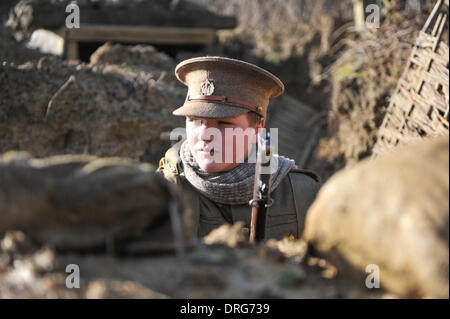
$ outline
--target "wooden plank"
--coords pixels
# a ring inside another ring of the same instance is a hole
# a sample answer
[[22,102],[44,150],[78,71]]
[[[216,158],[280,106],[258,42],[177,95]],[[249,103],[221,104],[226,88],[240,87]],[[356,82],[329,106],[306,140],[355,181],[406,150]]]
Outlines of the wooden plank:
[[85,24],[77,29],[71,29],[67,31],[67,37],[69,41],[90,42],[99,42],[112,41],[138,43],[150,43],[173,44],[209,44],[214,42],[216,37],[216,33],[214,29],[196,28],[157,27],[151,26],[130,26],[108,25],[91,25]]
[[67,59],[70,60],[74,60],[78,59],[78,42],[70,40],[66,42],[67,54]]

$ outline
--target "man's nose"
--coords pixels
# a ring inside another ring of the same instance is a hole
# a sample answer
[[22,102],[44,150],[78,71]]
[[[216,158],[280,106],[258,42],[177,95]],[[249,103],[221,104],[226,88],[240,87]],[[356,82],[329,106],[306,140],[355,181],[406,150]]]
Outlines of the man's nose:
[[212,129],[213,127],[209,121],[202,121],[202,122],[199,128],[199,138],[203,141],[209,142],[213,140],[214,137],[211,131],[211,127]]

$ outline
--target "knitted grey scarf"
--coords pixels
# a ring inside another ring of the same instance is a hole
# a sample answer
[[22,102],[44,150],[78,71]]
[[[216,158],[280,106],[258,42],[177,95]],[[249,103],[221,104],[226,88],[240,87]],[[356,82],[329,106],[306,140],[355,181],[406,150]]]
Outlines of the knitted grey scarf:
[[[228,171],[217,173],[209,173],[200,169],[192,154],[186,141],[181,145],[180,155],[183,165],[183,169],[185,176],[190,183],[208,198],[217,203],[233,205],[247,204],[253,195],[255,163],[249,163],[245,162]],[[278,171],[272,175],[271,191],[274,191],[280,183],[284,176],[286,176],[294,164],[294,161],[285,157],[276,155],[275,158],[278,162]]]

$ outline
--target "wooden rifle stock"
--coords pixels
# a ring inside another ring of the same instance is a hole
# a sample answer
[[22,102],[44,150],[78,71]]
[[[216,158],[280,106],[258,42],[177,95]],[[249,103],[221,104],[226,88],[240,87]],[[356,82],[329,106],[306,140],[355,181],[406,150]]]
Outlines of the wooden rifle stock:
[[[268,209],[274,201],[270,198],[271,170],[273,156],[269,133],[266,138],[258,135],[257,151],[256,152],[257,156],[255,168],[253,199],[249,203],[252,208],[251,216],[250,239],[250,243],[260,242],[265,239],[266,221]],[[267,171],[263,172],[263,168],[269,170],[269,174]]]

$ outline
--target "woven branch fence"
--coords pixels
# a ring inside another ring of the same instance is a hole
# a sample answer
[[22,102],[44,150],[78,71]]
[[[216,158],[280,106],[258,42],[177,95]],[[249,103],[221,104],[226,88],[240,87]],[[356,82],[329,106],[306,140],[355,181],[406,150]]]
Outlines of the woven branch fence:
[[448,1],[444,4],[442,0],[438,0],[434,8],[417,38],[404,72],[398,82],[396,90],[392,96],[383,121],[379,129],[376,143],[373,150],[373,157],[383,154],[400,145],[407,144],[419,138],[439,136],[448,134],[449,126],[449,47],[441,39],[444,28],[448,28]]

